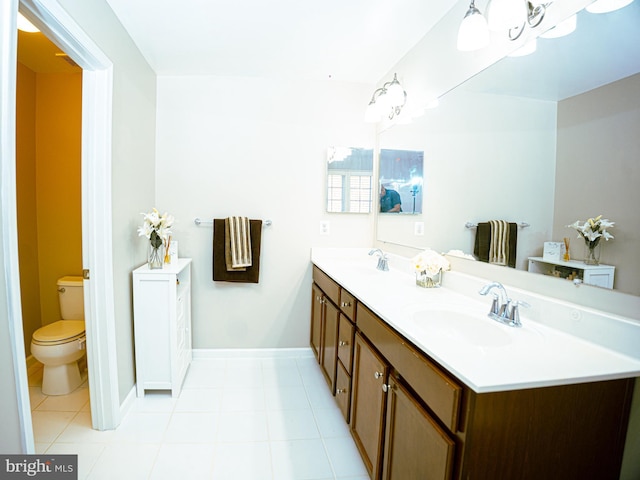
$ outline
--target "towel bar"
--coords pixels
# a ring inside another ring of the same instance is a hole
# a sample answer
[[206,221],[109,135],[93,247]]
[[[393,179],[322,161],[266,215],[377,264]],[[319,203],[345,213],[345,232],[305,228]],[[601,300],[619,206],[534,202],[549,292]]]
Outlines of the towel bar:
[[[479,225],[477,223],[467,222],[465,225],[465,227],[469,229],[474,228],[475,228]],[[521,222],[517,224],[519,228],[525,228],[530,226],[530,224],[525,222]]]
[[[196,226],[207,225],[213,225],[213,221],[204,221],[197,217],[197,218],[193,219]],[[264,226],[270,226],[272,225],[272,221],[270,220],[265,220],[263,223]]]

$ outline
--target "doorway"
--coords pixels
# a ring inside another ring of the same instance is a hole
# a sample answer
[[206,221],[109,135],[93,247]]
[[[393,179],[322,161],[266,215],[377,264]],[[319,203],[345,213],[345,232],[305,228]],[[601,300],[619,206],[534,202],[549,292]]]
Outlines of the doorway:
[[[116,428],[120,420],[120,404],[118,395],[111,240],[111,183],[110,179],[111,145],[112,64],[104,54],[55,0],[3,0],[3,10],[13,13],[0,19],[2,30],[14,32],[17,8],[53,42],[82,68],[82,126],[81,153],[82,175],[82,264],[85,276],[84,285],[86,334],[87,340],[89,382],[93,428],[101,430]],[[34,448],[31,426],[20,301],[15,193],[15,176],[4,175],[2,188],[8,193],[2,205],[3,235],[7,239],[4,250],[6,293],[10,314],[7,320],[12,344],[15,386],[7,389],[8,394],[15,393],[19,419],[22,432],[22,450],[33,454]],[[15,37],[2,37],[2,48],[11,54],[2,56],[2,98],[16,97],[15,70],[16,46]],[[4,107],[0,112],[1,138],[15,138],[15,111]],[[15,173],[15,144],[8,144],[1,152],[0,159],[3,172]]]

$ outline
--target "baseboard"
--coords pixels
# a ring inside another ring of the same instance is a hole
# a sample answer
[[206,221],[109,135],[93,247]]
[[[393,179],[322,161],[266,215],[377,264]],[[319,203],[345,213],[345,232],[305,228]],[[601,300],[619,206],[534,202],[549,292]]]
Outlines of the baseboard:
[[124,419],[127,414],[131,409],[136,399],[136,386],[135,383],[121,404],[119,411],[120,415],[120,419],[118,425],[121,423],[122,419]]
[[300,358],[313,357],[313,353],[311,347],[304,347],[300,348],[270,348],[248,349],[193,349],[193,359],[209,359],[232,358],[254,358],[258,359],[281,358]]
[[26,362],[27,372],[28,376],[32,374],[34,371],[38,369],[43,368],[43,364],[36,359],[30,353],[30,355],[26,357]]

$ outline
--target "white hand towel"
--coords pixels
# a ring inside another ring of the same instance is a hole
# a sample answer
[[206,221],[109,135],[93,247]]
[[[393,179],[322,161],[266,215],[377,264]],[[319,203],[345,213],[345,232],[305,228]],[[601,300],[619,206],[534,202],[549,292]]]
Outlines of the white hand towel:
[[229,218],[229,232],[231,264],[233,269],[249,267],[252,265],[251,250],[250,225],[248,217],[240,217],[234,216]]
[[500,220],[490,220],[491,234],[491,238],[489,254],[489,263],[500,265],[506,265],[508,261],[509,225],[507,221]]

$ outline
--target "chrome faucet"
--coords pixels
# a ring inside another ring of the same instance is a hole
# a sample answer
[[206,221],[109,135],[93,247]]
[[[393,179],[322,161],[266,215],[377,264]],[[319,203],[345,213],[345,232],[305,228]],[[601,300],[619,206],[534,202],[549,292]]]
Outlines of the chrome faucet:
[[377,267],[375,267],[379,270],[384,271],[389,271],[388,260],[388,258],[386,254],[380,249],[373,249],[368,252],[370,256],[376,253],[379,255]]
[[478,294],[485,295],[491,292],[494,288],[498,289],[499,293],[493,293],[493,301],[488,316],[493,319],[507,325],[514,327],[522,327],[519,314],[519,306],[530,306],[526,302],[520,301],[513,302],[508,296],[506,290],[502,284],[498,282],[493,282],[482,287]]

